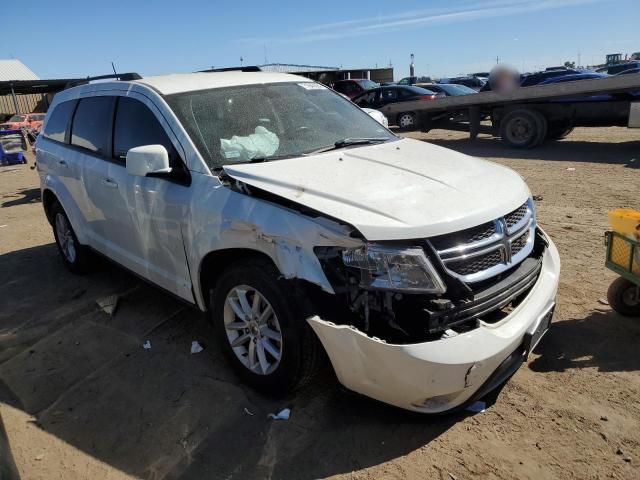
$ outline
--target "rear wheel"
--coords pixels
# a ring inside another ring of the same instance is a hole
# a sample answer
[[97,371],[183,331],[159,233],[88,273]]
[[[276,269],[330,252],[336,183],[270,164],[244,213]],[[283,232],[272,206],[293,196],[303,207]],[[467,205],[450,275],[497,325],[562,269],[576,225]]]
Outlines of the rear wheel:
[[85,273],[89,269],[91,253],[86,247],[80,244],[72,227],[67,215],[59,203],[56,202],[51,208],[51,217],[53,224],[53,231],[55,240],[60,254],[67,268],[74,273]]
[[534,110],[526,109],[516,109],[508,112],[502,119],[500,123],[500,133],[501,139],[506,145],[516,148],[531,148],[536,146],[544,141],[547,131],[547,123],[545,118],[541,113]]
[[243,380],[255,388],[276,395],[283,395],[307,382],[317,369],[320,345],[307,323],[308,310],[299,296],[291,292],[291,285],[284,279],[270,262],[260,259],[239,262],[223,272],[211,294],[211,316],[220,345],[230,363]]
[[405,112],[398,115],[397,120],[397,125],[403,130],[408,130],[416,128],[416,117],[414,113],[409,112]]
[[622,277],[618,277],[610,286],[607,293],[608,301],[613,310],[624,316],[640,317],[640,287],[639,287],[630,281]]

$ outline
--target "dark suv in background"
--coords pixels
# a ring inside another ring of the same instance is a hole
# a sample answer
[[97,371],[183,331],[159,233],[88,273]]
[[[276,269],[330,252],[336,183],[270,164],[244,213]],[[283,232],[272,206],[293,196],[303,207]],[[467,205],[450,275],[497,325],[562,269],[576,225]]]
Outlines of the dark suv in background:
[[336,91],[350,98],[352,98],[358,95],[363,92],[374,88],[379,87],[379,84],[368,79],[349,79],[347,80],[341,80],[334,83],[332,88]]

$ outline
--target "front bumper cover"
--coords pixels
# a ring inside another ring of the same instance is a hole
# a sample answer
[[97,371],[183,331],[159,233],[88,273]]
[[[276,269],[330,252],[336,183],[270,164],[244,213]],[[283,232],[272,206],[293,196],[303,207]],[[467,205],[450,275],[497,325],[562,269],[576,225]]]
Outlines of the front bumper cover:
[[352,326],[335,324],[316,317],[307,320],[322,342],[340,382],[351,390],[404,409],[426,413],[440,413],[457,408],[469,401],[478,398],[505,381],[517,368],[528,352],[523,347],[527,336],[533,335],[542,321],[552,312],[559,281],[560,259],[555,245],[549,239],[549,245],[543,256],[540,275],[526,298],[505,318],[494,324],[481,322],[478,328],[449,338],[416,344],[389,344],[375,337],[370,337]]

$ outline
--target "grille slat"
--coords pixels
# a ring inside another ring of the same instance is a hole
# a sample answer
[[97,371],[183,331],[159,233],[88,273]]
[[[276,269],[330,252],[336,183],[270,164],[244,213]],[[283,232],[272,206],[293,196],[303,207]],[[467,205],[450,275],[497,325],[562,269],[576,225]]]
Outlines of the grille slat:
[[533,244],[530,240],[534,234],[535,228],[532,203],[529,199],[524,204],[500,218],[465,230],[435,237],[430,240],[448,271],[462,280],[468,282],[477,282],[485,280],[504,271],[522,261],[533,250]]

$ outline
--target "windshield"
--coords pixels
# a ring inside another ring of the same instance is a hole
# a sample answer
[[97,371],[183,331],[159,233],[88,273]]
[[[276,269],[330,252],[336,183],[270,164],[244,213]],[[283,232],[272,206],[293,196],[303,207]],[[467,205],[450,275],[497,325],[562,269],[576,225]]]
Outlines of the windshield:
[[331,147],[346,139],[374,138],[378,141],[397,138],[379,123],[349,101],[321,85],[312,82],[250,85],[180,93],[165,97],[189,134],[205,160],[213,169],[227,164],[299,156]]
[[9,120],[9,122],[22,122],[25,120],[25,116],[23,115],[13,115]]

